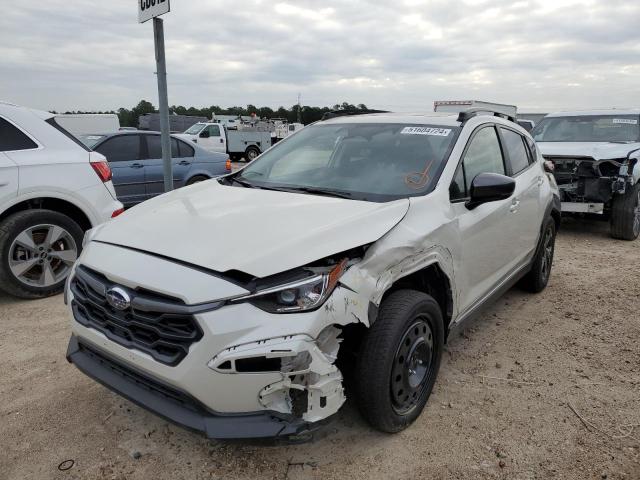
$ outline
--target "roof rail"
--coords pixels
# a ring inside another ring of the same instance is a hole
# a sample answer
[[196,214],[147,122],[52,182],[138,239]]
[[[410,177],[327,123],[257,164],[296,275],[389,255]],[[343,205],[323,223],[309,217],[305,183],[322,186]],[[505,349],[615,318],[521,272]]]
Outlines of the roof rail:
[[358,115],[380,113],[389,113],[388,111],[378,110],[333,110],[335,111],[326,112],[320,120],[323,121],[333,118],[344,116]]
[[496,111],[483,107],[475,107],[460,111],[457,121],[463,123],[474,117],[484,113],[494,116],[504,118],[513,122],[516,122],[516,118],[501,112]]

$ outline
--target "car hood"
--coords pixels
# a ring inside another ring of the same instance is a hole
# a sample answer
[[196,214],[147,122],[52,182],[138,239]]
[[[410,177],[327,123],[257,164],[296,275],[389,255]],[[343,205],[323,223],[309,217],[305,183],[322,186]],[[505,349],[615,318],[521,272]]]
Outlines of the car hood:
[[627,154],[631,151],[640,148],[640,143],[621,143],[599,142],[536,142],[543,156],[582,156],[591,157],[597,160],[626,158]]
[[301,266],[334,254],[376,241],[395,226],[405,216],[410,204],[408,198],[382,204],[322,196],[226,186],[212,180],[187,187],[142,203],[92,232],[91,240],[104,242],[131,248],[171,258],[223,273],[231,270],[240,271],[260,278]]

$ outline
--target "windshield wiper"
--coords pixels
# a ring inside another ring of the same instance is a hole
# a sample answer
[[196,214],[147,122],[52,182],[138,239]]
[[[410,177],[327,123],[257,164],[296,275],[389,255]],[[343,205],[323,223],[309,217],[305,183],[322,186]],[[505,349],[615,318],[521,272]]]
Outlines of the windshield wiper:
[[[338,191],[316,187],[275,187],[272,189],[277,190],[291,192],[301,192],[320,195],[330,196],[340,198],[350,199],[353,198],[353,194],[346,192]],[[270,188],[269,186],[264,188]]]
[[239,184],[247,188],[262,188],[258,186],[245,180],[241,180],[237,178],[239,177],[233,177],[231,180],[234,182]]

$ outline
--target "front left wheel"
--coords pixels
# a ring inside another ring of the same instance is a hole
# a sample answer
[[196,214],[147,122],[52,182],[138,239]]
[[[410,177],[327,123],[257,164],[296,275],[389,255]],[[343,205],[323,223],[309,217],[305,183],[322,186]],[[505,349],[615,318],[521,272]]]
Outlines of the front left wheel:
[[377,319],[368,332],[361,346],[356,367],[355,389],[360,410],[365,419],[375,428],[383,432],[394,433],[403,430],[416,420],[424,408],[434,386],[440,364],[444,342],[443,318],[439,305],[431,296],[412,290],[399,290],[390,294],[381,305]]
[[12,295],[22,298],[41,298],[61,292],[66,279],[74,263],[80,254],[83,234],[82,230],[72,219],[60,213],[43,209],[34,209],[15,213],[0,222],[0,289]]

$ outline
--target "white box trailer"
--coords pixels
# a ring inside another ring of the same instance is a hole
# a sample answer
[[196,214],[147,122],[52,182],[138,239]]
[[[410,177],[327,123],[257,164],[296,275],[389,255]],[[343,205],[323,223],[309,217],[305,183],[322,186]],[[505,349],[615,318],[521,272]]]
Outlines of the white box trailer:
[[57,123],[66,130],[75,136],[94,134],[101,134],[114,133],[119,131],[120,125],[118,116],[115,114],[58,114],[55,117]]
[[474,100],[456,100],[452,101],[434,101],[434,112],[448,112],[457,113],[472,108],[486,109],[489,112],[497,112],[513,118],[517,118],[517,107],[513,105],[509,105],[482,101]]

